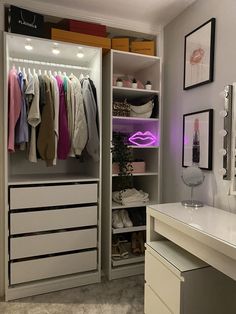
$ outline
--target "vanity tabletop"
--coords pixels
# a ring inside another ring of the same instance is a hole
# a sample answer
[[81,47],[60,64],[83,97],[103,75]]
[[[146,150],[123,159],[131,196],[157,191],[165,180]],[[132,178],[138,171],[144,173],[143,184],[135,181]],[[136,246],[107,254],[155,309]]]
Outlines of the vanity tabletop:
[[236,255],[236,214],[231,213],[223,210],[208,206],[206,206],[196,209],[188,207],[183,207],[181,203],[168,203],[164,204],[160,204],[147,206],[156,212],[156,218],[162,220],[172,226],[178,224],[180,229],[184,232],[184,231],[193,230],[192,234],[200,234],[204,237],[209,239],[218,241],[233,249],[235,257]]

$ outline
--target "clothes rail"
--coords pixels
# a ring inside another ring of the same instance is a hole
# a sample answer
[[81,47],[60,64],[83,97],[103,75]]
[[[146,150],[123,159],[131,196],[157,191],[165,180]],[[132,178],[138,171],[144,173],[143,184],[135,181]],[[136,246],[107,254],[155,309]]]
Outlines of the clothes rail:
[[33,64],[40,65],[50,66],[57,67],[68,68],[72,69],[76,69],[90,71],[91,69],[91,68],[79,66],[64,64],[59,63],[55,63],[40,61],[35,60],[21,59],[17,58],[9,57],[9,61],[23,63]]

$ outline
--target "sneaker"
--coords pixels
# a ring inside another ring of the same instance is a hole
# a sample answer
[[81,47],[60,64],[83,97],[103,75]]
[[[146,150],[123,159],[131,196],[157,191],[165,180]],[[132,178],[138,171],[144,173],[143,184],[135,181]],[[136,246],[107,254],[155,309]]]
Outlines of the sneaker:
[[133,225],[132,221],[131,221],[127,210],[120,210],[120,213],[119,214],[123,223],[124,227],[133,227]]
[[113,228],[117,228],[116,229],[120,228],[124,228],[124,225],[118,210],[116,210],[112,212],[112,224]]

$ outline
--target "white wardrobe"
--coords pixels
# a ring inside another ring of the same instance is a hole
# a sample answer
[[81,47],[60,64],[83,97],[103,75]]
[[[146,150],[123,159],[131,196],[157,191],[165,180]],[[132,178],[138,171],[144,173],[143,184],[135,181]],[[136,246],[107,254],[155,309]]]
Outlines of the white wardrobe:
[[[27,159],[26,152],[18,150],[13,153],[8,153],[7,145],[8,137],[8,96],[5,92],[5,138],[4,142],[5,150],[5,186],[5,282],[6,300],[68,288],[100,281],[101,275],[100,241],[101,225],[101,151],[99,161],[94,161],[86,155],[82,161],[72,156],[65,160],[57,160],[56,166],[48,167],[42,159],[33,164]],[[100,128],[100,152],[101,150],[101,62],[102,54],[101,49],[35,38],[28,38],[24,36],[5,33],[5,91],[7,91],[8,77],[9,71],[14,65],[16,69],[23,68],[43,72],[47,71],[72,73],[77,77],[88,75],[93,81],[96,87],[98,106],[98,117]],[[59,49],[59,54],[53,54],[51,49]],[[32,46],[32,50],[25,50],[26,45]]]

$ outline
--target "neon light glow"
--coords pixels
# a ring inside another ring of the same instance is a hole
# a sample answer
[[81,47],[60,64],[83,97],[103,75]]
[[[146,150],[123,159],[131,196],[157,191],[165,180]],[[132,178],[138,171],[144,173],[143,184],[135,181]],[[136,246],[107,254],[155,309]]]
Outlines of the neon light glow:
[[150,146],[154,145],[157,141],[157,137],[152,133],[150,131],[142,132],[140,131],[133,134],[133,135],[128,138],[129,142],[137,146]]

